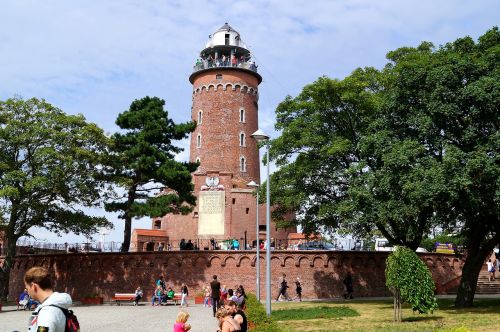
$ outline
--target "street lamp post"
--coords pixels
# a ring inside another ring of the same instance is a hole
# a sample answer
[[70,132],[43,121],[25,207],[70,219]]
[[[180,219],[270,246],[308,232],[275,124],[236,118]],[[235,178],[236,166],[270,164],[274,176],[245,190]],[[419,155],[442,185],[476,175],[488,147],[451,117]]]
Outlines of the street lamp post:
[[256,296],[259,302],[260,302],[260,252],[259,229],[259,192],[258,187],[259,189],[259,184],[255,183],[256,182],[252,180],[251,182],[246,185],[253,188],[255,188],[256,192]]
[[257,142],[261,141],[266,143],[266,147],[267,171],[266,194],[266,310],[267,316],[271,316],[271,280],[270,247],[270,193],[269,154],[269,148],[270,150],[269,141],[269,136],[259,129],[251,135]]

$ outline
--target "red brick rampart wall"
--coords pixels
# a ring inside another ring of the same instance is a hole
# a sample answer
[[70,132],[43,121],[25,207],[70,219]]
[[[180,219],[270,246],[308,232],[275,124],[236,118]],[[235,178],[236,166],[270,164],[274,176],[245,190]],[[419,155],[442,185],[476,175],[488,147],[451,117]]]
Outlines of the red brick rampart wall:
[[[23,289],[23,276],[26,270],[33,266],[45,266],[53,273],[55,290],[67,292],[76,300],[85,294],[100,293],[109,301],[115,292],[132,292],[139,285],[143,287],[147,299],[151,296],[155,279],[160,275],[165,276],[168,284],[178,291],[184,281],[190,290],[190,299],[201,290],[202,286],[207,285],[214,274],[219,275],[219,280],[229,288],[242,284],[248,292],[255,292],[256,284],[255,253],[250,251],[171,251],[167,252],[65,254],[39,256],[35,255],[23,255],[17,257],[11,273],[10,286],[10,297],[17,296]],[[290,294],[295,294],[294,281],[298,276],[301,280],[304,298],[331,298],[341,296],[343,289],[342,280],[347,272],[351,272],[354,279],[355,296],[362,297],[391,295],[385,285],[384,269],[387,252],[325,251],[273,251],[271,257],[273,298],[277,297],[280,275],[286,273],[290,288]],[[425,254],[420,256],[431,270],[440,294],[454,291],[443,287],[460,277],[463,262],[452,255],[436,254]],[[265,299],[265,253],[261,253],[261,296]]]

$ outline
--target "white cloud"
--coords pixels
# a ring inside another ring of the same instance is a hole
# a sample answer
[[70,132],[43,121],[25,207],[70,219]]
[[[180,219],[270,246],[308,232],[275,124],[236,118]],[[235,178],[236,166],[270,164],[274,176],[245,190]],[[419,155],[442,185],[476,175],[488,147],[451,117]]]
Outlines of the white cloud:
[[[498,22],[500,2],[492,0],[474,1],[421,1],[363,1],[359,0],[317,1],[252,1],[214,0],[192,1],[91,0],[79,1],[46,0],[5,0],[0,3],[0,100],[19,94],[26,98],[34,96],[41,97],[70,113],[81,113],[110,133],[116,130],[114,123],[117,115],[127,109],[133,100],[148,95],[164,98],[170,115],[177,123],[190,120],[191,88],[188,79],[194,61],[211,33],[227,22],[238,30],[255,55],[264,80],[259,89],[260,127],[275,137],[278,133],[274,132],[274,110],[287,94],[296,95],[307,84],[324,75],[341,78],[360,66],[384,66],[386,52],[402,46],[415,46],[425,39],[438,45],[466,35],[476,38]],[[186,160],[189,153],[187,142],[182,142],[186,149],[177,159]],[[116,230],[116,237],[121,238],[121,230]]]

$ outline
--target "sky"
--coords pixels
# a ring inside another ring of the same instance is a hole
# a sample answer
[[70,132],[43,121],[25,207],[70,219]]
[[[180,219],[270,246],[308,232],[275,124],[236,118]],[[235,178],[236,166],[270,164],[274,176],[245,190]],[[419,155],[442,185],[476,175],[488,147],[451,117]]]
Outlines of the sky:
[[[110,134],[118,129],[114,122],[119,113],[127,110],[133,100],[147,96],[156,96],[165,100],[169,116],[176,122],[190,121],[192,87],[188,80],[195,61],[211,34],[227,22],[236,30],[252,52],[263,80],[259,87],[259,127],[273,138],[280,134],[274,130],[276,106],[288,95],[295,96],[306,86],[321,76],[341,79],[359,67],[373,66],[380,69],[385,65],[387,52],[405,46],[417,46],[423,41],[429,41],[438,46],[468,35],[475,39],[500,22],[500,1],[397,0],[263,1],[221,1],[73,0],[0,0],[0,101],[16,96],[42,98],[70,114],[80,113]],[[122,241],[124,227],[115,214],[106,214],[102,208],[95,208],[90,213],[109,217],[116,227],[106,236],[105,241]],[[82,236],[70,235],[60,238],[46,231],[36,229],[31,232],[39,241],[56,242],[76,242],[85,240]],[[177,156],[177,160],[187,160],[189,155],[188,140],[178,143],[187,149]],[[145,218],[132,224],[136,228],[151,228],[150,220]]]

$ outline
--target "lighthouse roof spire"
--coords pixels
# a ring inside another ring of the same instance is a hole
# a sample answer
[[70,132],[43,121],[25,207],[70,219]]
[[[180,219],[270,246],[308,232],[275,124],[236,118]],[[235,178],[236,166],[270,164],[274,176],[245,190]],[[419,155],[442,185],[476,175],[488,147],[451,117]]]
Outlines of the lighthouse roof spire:
[[247,46],[242,40],[239,33],[226,22],[223,26],[210,35],[204,49],[202,49],[193,67],[193,72],[190,76],[189,81],[193,82],[196,75],[202,72],[216,70],[220,71],[223,68],[250,72],[257,78],[259,83],[262,81],[262,78],[257,72],[258,65],[256,64],[253,56]]
[[240,33],[233,28],[226,22],[226,23],[217,30],[213,34],[209,35],[209,39],[206,44],[205,48],[210,48],[223,46],[230,47],[236,47],[248,50],[248,48],[241,38]]

